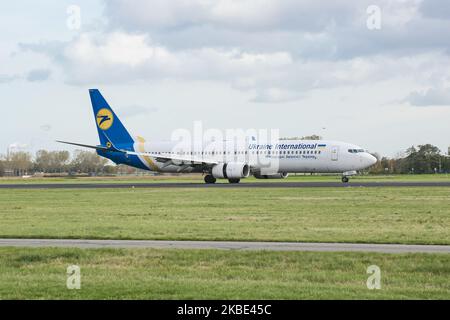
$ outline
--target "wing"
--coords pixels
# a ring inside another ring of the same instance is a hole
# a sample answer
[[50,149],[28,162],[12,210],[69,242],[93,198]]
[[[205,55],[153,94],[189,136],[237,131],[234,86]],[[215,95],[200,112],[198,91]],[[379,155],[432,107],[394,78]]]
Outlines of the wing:
[[101,146],[97,146],[56,140],[58,141],[56,142],[72,145],[104,151],[109,152],[118,152],[123,153],[128,155],[145,156],[153,158],[159,162],[164,162],[163,167],[173,164],[176,165],[186,165],[190,164],[193,165],[197,164],[198,165],[203,164],[210,165],[214,165],[219,163],[218,161],[211,159],[188,155],[183,156],[170,153],[161,153],[141,152],[137,152],[120,149],[116,148],[111,142],[109,147]]
[[151,157],[160,162],[166,162],[170,161],[170,164],[189,164],[187,163],[196,164],[205,164],[214,165],[219,163],[217,160],[199,157],[197,156],[187,155],[183,156],[169,153],[154,153],[146,152],[144,153],[140,152],[136,152],[120,150],[130,155],[145,156]]

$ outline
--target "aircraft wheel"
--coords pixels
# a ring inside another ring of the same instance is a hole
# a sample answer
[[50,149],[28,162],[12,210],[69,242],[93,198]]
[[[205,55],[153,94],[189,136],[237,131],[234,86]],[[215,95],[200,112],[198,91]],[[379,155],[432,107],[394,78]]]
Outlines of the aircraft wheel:
[[344,183],[348,183],[349,182],[349,178],[345,176],[342,177],[342,182]]
[[214,176],[210,175],[206,175],[204,178],[205,183],[210,184],[214,184],[216,182],[216,178]]
[[229,179],[229,183],[239,183],[240,181],[240,179]]

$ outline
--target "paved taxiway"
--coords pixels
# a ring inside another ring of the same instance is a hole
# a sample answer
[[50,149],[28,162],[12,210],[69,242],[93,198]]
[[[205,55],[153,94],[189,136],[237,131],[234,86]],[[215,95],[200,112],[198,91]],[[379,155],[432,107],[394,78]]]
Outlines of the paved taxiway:
[[132,248],[181,249],[211,249],[234,250],[258,250],[281,251],[299,251],[358,252],[402,253],[445,253],[450,254],[450,246],[438,245],[411,245],[389,244],[367,244],[345,243],[311,243],[289,242],[243,242],[221,241],[177,241],[143,240],[88,240],[66,239],[0,239],[0,247],[64,247],[87,248]]
[[100,188],[104,189],[117,188],[308,188],[331,187],[450,187],[450,182],[351,182],[346,184],[338,181],[336,182],[254,182],[234,184],[226,183],[207,184],[203,183],[192,183],[180,182],[182,183],[168,182],[140,183],[38,183],[0,184],[0,189],[95,189]]

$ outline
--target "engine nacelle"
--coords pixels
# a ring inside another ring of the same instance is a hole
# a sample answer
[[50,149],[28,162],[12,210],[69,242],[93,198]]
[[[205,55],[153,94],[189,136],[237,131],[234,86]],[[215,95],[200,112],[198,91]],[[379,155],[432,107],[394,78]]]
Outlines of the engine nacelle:
[[215,178],[236,179],[244,178],[248,177],[250,173],[250,169],[248,165],[249,164],[237,162],[232,162],[228,163],[220,163],[215,165],[212,169],[212,174]]
[[257,173],[254,174],[254,177],[258,179],[282,179],[287,178],[289,174],[285,172],[281,173],[280,173],[268,175],[264,175]]

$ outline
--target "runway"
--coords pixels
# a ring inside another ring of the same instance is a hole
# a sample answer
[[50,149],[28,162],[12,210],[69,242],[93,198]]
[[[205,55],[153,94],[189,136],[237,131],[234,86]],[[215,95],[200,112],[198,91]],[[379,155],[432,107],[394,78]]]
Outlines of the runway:
[[175,241],[141,240],[94,240],[60,239],[0,239],[0,247],[58,247],[81,248],[143,248],[166,249],[218,249],[222,250],[255,251],[265,250],[270,251],[307,251],[330,252],[367,252],[390,253],[450,253],[450,246],[436,245],[411,245],[389,244],[367,244],[345,243],[312,243],[290,242],[243,242],[221,241]]
[[225,183],[207,184],[203,183],[169,182],[135,183],[45,183],[29,183],[7,184],[0,184],[0,189],[88,189],[139,188],[312,188],[337,187],[341,188],[364,187],[450,187],[450,182],[351,182],[346,184],[341,182],[335,182],[247,182],[236,184]]

